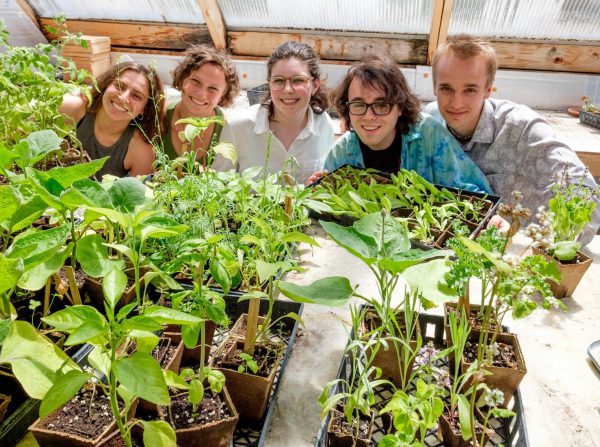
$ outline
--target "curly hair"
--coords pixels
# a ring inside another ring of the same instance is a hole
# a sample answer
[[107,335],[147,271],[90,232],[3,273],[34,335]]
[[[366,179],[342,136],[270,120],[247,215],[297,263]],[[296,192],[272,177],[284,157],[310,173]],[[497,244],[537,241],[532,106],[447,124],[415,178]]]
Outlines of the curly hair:
[[371,56],[353,65],[340,83],[331,93],[332,102],[347,125],[351,128],[350,114],[348,104],[348,90],[353,79],[358,79],[366,86],[383,90],[386,101],[398,105],[400,114],[396,124],[396,130],[402,134],[408,133],[409,127],[419,121],[420,105],[419,99],[410,90],[407,82],[398,65],[391,58],[384,56]]
[[224,93],[218,104],[220,107],[228,107],[232,105],[239,92],[240,86],[238,75],[234,65],[229,56],[226,52],[220,51],[208,45],[192,45],[185,50],[183,59],[172,72],[173,80],[173,86],[177,89],[181,91],[183,82],[190,76],[191,72],[199,68],[206,63],[212,64],[220,68],[223,72],[225,76],[226,86]]
[[465,34],[461,34],[450,38],[441,46],[435,51],[432,61],[432,73],[434,86],[436,81],[435,80],[437,68],[439,61],[444,55],[451,54],[462,60],[469,59],[480,56],[482,57],[486,67],[487,73],[487,85],[493,85],[498,64],[495,50],[488,42],[480,38]]
[[[267,63],[267,80],[270,80],[273,66],[279,61],[294,58],[306,64],[311,77],[317,80],[321,80],[321,73],[318,56],[310,45],[293,41],[287,41],[276,48],[271,54]],[[322,84],[317,91],[312,94],[310,101],[310,106],[315,114],[321,114],[325,112],[328,106],[328,97]],[[274,107],[272,102],[270,89],[267,89],[265,94],[261,100],[261,104],[269,109],[269,120],[273,117],[274,111]]]
[[130,125],[137,126],[141,129],[147,138],[151,140],[160,133],[164,117],[165,104],[162,81],[154,69],[142,64],[128,61],[119,63],[113,66],[97,78],[97,89],[93,89],[92,94],[92,100],[89,110],[93,112],[97,111],[102,102],[102,98],[107,88],[117,80],[125,71],[130,70],[145,76],[149,83],[150,88],[148,100],[144,109],[140,114],[131,121]]

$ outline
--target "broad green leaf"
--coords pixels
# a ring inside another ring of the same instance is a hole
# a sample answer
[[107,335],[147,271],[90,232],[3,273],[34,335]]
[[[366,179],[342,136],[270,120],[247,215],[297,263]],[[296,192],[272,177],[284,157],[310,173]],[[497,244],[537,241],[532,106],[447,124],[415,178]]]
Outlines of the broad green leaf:
[[69,346],[81,344],[88,342],[94,343],[99,341],[99,337],[109,334],[109,328],[105,321],[98,319],[89,321],[73,330],[68,338],[64,342],[65,346]]
[[561,241],[555,243],[553,247],[552,254],[556,259],[563,261],[568,261],[576,258],[577,252],[581,246],[580,242],[572,241]]
[[216,258],[211,258],[209,264],[209,270],[212,277],[221,287],[223,290],[223,294],[226,295],[228,294],[231,286],[231,278],[227,270],[220,261]]
[[10,229],[14,232],[27,228],[41,216],[47,208],[47,204],[39,195],[32,191],[28,194],[22,193],[21,201],[19,207],[13,215],[10,221]]
[[141,420],[140,422],[144,428],[143,435],[143,442],[145,447],[177,447],[176,439],[176,435],[174,430],[168,422],[164,421],[145,421]]
[[167,228],[154,225],[144,225],[142,229],[140,235],[143,242],[150,238],[158,239],[165,238],[173,237],[178,235],[187,231],[188,227],[187,225],[179,225]]
[[23,140],[13,147],[13,151],[20,157],[15,162],[23,169],[28,166],[32,166],[37,162],[41,160],[51,153],[62,149],[60,147],[62,140],[53,130],[42,130],[31,133],[31,134]]
[[8,335],[10,330],[10,324],[12,320],[10,319],[4,319],[0,320],[0,347]]
[[319,304],[330,306],[339,306],[344,305],[353,294],[353,290],[348,279],[344,277],[326,277],[318,280],[308,285],[300,285],[285,281],[278,281],[277,286],[278,290],[287,297],[297,302],[303,302]]
[[115,374],[119,382],[135,395],[158,405],[168,405],[170,402],[165,380],[159,364],[152,356],[141,352],[135,352],[131,356],[117,359],[115,363]]
[[122,259],[113,259],[108,256],[108,248],[105,244],[105,240],[96,233],[86,235],[77,242],[77,260],[84,271],[89,275],[96,278],[104,277],[109,271],[115,267],[121,270],[126,266]]
[[59,271],[64,264],[67,258],[71,255],[73,244],[71,241],[68,246],[62,249],[57,252],[53,252],[45,261],[40,263],[33,267],[28,268],[21,277],[19,281],[19,287],[26,290],[34,291],[39,290],[44,286],[51,275]]
[[18,158],[17,154],[11,150],[7,149],[5,145],[0,142],[0,167],[7,169],[12,166],[14,161]]
[[100,170],[109,157],[103,157],[105,158],[96,159],[86,163],[77,164],[66,167],[56,167],[46,172],[50,179],[53,179],[60,184],[63,189],[67,189],[76,181],[90,177]]
[[473,434],[473,430],[471,424],[471,411],[469,403],[466,396],[462,394],[458,394],[458,404],[459,422],[461,434],[464,440],[468,440],[472,438]]
[[97,326],[101,326],[107,324],[105,317],[97,310],[91,306],[83,305],[77,305],[73,306],[69,306],[46,317],[42,318],[42,321],[62,332],[70,332],[85,324],[93,324]]
[[344,227],[335,223],[320,220],[319,222],[328,235],[339,245],[364,262],[368,265],[370,265],[377,260],[377,244],[372,237],[362,234],[353,227]]
[[200,403],[203,397],[204,392],[204,388],[200,380],[192,379],[189,384],[189,399],[190,403],[196,405]]
[[23,272],[24,268],[23,260],[19,258],[14,259],[6,258],[4,254],[0,252],[0,294],[2,294],[16,286]]
[[154,305],[148,307],[144,312],[144,316],[150,317],[156,321],[163,324],[180,324],[201,323],[203,319],[189,314],[187,313],[164,307]]
[[87,359],[91,367],[96,370],[108,377],[111,367],[111,362],[110,357],[105,350],[104,345],[100,346],[96,345],[89,354]]
[[270,278],[274,278],[279,270],[283,267],[281,262],[271,263],[266,262],[259,259],[256,262],[256,270],[258,274],[259,280],[262,283],[266,282]]
[[116,250],[124,255],[135,265],[139,262],[139,256],[137,252],[130,247],[126,245],[122,244],[110,244],[106,243],[105,246],[112,248]]
[[122,322],[122,327],[125,332],[132,331],[141,331],[154,332],[158,331],[162,329],[162,325],[154,319],[147,316],[143,316],[135,315]]
[[29,396],[41,400],[56,380],[71,370],[78,369],[77,365],[62,351],[45,337],[38,333],[31,324],[21,321],[12,321],[9,333],[3,343],[0,353],[0,363],[11,365],[12,371]]
[[450,261],[446,259],[435,259],[428,262],[415,265],[408,268],[402,272],[402,277],[413,291],[418,289],[424,298],[432,302],[440,304],[447,301],[456,301],[458,298],[454,290],[446,285],[445,276],[451,269]]
[[67,402],[80,391],[83,386],[92,376],[83,372],[76,370],[72,370],[57,379],[53,386],[49,389],[41,403],[39,411],[39,417],[43,418]]
[[49,256],[53,256],[65,242],[70,230],[67,225],[57,227],[42,231],[31,232],[21,237],[16,238],[11,245],[5,252],[6,256],[13,259],[19,258],[23,259],[25,269],[31,268],[36,265],[47,260]]
[[97,182],[87,178],[72,182],[71,188],[70,188],[61,195],[61,201],[71,207],[81,206],[85,205],[102,208],[112,208],[112,202],[109,194],[103,186]]
[[319,244],[312,238],[304,233],[296,231],[294,231],[284,235],[281,239],[282,242],[295,242],[299,243],[302,242],[312,246],[315,246],[319,247]]
[[93,213],[97,213],[99,215],[104,216],[111,221],[118,223],[121,227],[126,228],[130,226],[132,219],[128,214],[113,209],[107,208],[94,207],[90,207],[86,205],[82,205],[83,208],[85,208]]
[[353,223],[353,227],[360,233],[373,239],[377,245],[381,257],[392,257],[396,254],[408,251],[411,246],[407,231],[403,225],[397,220],[388,215],[384,218],[381,213],[373,213]]
[[165,381],[168,387],[173,387],[178,389],[185,390],[189,389],[189,383],[183,379],[180,375],[175,373],[174,371],[168,370],[162,370],[165,377]]
[[0,225],[6,228],[11,228],[6,224],[10,221],[20,205],[21,201],[21,198],[18,190],[8,185],[2,185],[0,188]]
[[380,261],[380,265],[392,274],[399,274],[409,267],[433,259],[451,255],[454,253],[450,250],[431,250],[411,249],[407,251],[395,253],[391,258],[385,258]]
[[108,191],[114,208],[124,213],[130,212],[134,212],[136,206],[144,204],[149,200],[146,196],[146,187],[139,178],[131,177],[125,177],[117,180],[112,184]]
[[122,297],[127,285],[128,279],[126,274],[121,271],[118,267],[114,266],[108,273],[107,273],[102,282],[102,287],[104,296],[110,307],[110,308],[114,310],[117,303]]
[[231,161],[232,165],[235,165],[237,161],[237,153],[233,144],[226,142],[221,141],[214,146],[213,149],[216,152],[214,153],[222,156],[222,157]]

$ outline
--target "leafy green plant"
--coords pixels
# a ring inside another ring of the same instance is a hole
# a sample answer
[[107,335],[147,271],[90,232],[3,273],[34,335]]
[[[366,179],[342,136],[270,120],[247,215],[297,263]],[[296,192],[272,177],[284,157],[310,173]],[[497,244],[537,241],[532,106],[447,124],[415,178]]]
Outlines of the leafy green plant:
[[551,255],[561,261],[568,261],[574,259],[581,245],[576,240],[587,224],[591,222],[594,211],[597,205],[597,200],[600,195],[600,186],[592,189],[584,185],[587,173],[578,179],[572,179],[566,166],[551,187],[553,195],[548,204],[549,218],[549,224],[554,234],[554,239],[551,243],[548,250]]
[[[448,255],[450,251],[442,251],[413,249],[409,240],[407,230],[397,221],[385,212],[372,214],[354,223],[352,227],[345,227],[329,222],[320,222],[327,234],[339,245],[366,264],[371,271],[377,283],[377,295],[369,297],[354,292],[354,295],[360,298],[373,307],[381,323],[375,330],[382,337],[397,337],[401,341],[398,351],[401,374],[401,381],[403,390],[408,386],[410,371],[407,370],[414,355],[410,347],[410,341],[414,336],[417,323],[414,300],[406,299],[397,308],[392,305],[392,297],[402,273],[412,266]],[[397,317],[400,308],[405,320],[401,325]],[[435,277],[431,277],[430,281],[435,281]],[[396,347],[399,343],[393,343]],[[420,296],[415,293],[414,297]]]
[[439,188],[419,176],[416,172],[403,170],[388,177],[371,169],[362,170],[346,166],[329,174],[316,185],[306,201],[307,205],[316,212],[327,214],[334,217],[345,216],[351,219],[358,219],[385,209],[389,214],[396,215],[402,212],[398,219],[404,223],[410,231],[410,237],[429,244],[454,221],[460,219],[477,223],[481,221],[485,199],[474,200],[451,192],[445,188]]
[[[83,82],[90,74],[77,69],[72,61],[62,57],[61,52],[62,46],[68,41],[78,40],[77,36],[68,33],[64,27],[64,20],[58,19],[59,23],[55,30],[64,35],[61,41],[48,44],[38,44],[32,47],[12,47],[8,41],[8,34],[4,21],[0,21],[0,46],[3,50],[0,54],[0,83],[3,87],[0,91],[0,139],[9,147],[36,131],[47,129],[56,132],[61,139],[68,135],[75,137],[74,128],[58,110],[64,95],[76,88],[86,91],[90,90]],[[63,70],[69,73],[69,82],[64,82],[60,80]]]
[[[175,310],[153,305],[141,310],[139,316],[134,313],[138,303],[130,303],[117,312],[116,306],[122,295],[127,283],[126,275],[115,266],[105,277],[103,283],[106,317],[90,306],[80,305],[70,306],[43,319],[43,321],[59,331],[69,334],[65,346],[90,342],[94,347],[88,358],[90,365],[106,377],[106,383],[96,383],[110,398],[111,409],[126,445],[131,447],[131,426],[127,414],[135,398],[139,397],[159,405],[168,405],[170,401],[164,374],[158,363],[150,353],[160,339],[154,332],[161,330],[163,324],[197,324],[201,322],[200,318]],[[82,370],[73,370],[58,379],[43,399],[40,409],[40,417],[43,417],[70,400],[93,375]],[[155,430],[167,432],[166,438],[174,439],[172,428],[165,424],[158,425],[145,421],[144,426]],[[136,352],[127,356],[128,345],[134,341],[136,345]],[[124,411],[119,408],[119,398],[124,404]]]
[[352,428],[354,439],[358,439],[360,431],[359,421],[362,414],[370,419],[372,407],[375,403],[375,387],[386,384],[391,385],[389,381],[380,379],[381,370],[372,364],[376,351],[372,349],[372,345],[378,342],[374,337],[367,339],[360,337],[359,332],[361,321],[364,315],[354,307],[351,307],[352,327],[351,339],[343,354],[350,359],[352,368],[348,378],[338,378],[327,383],[317,401],[321,407],[321,418],[325,417],[334,407],[341,406],[347,422]]

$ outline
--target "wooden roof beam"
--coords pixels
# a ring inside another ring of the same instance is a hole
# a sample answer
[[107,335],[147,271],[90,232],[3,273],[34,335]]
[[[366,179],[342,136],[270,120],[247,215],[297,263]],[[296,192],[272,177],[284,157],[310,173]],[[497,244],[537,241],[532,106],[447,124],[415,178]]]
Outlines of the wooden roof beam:
[[219,8],[216,0],[197,0],[215,47],[220,50],[223,50],[227,48],[227,35],[225,25]]
[[16,0],[17,5],[18,5],[29,18],[34,25],[38,28],[41,29],[40,25],[39,18],[34,10],[28,3],[26,0]]
[[[206,26],[173,24],[174,25],[152,22],[111,21],[89,20],[67,20],[66,24],[70,32],[80,32],[87,35],[110,36],[112,46],[168,50],[183,50],[192,44],[213,43]],[[53,20],[48,18],[42,18],[40,22],[42,26],[54,24]],[[56,37],[44,31],[49,40]]]
[[373,54],[386,54],[399,63],[408,64],[425,64],[426,58],[427,42],[425,38],[419,39],[404,40],[396,37],[387,37],[370,35],[326,33],[313,32],[309,33],[301,32],[234,31],[229,31],[228,36],[228,45],[233,55],[268,57],[275,48],[286,41],[297,41],[311,45],[322,60],[335,60],[356,61]]

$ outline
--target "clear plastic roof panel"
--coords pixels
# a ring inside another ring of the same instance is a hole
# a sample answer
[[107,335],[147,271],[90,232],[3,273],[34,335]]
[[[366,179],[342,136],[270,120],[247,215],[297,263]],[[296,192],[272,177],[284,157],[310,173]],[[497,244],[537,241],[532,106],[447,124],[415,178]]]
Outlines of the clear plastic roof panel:
[[196,0],[76,0],[27,0],[40,17],[51,18],[63,14],[69,19],[121,20],[176,23],[195,24],[205,24],[203,16]]
[[429,34],[433,8],[433,0],[307,0],[298,1],[277,0],[217,0],[227,28],[264,28],[370,32],[412,34]]
[[449,29],[449,35],[465,33],[488,37],[522,38],[595,41],[600,40],[600,0],[454,0]]

